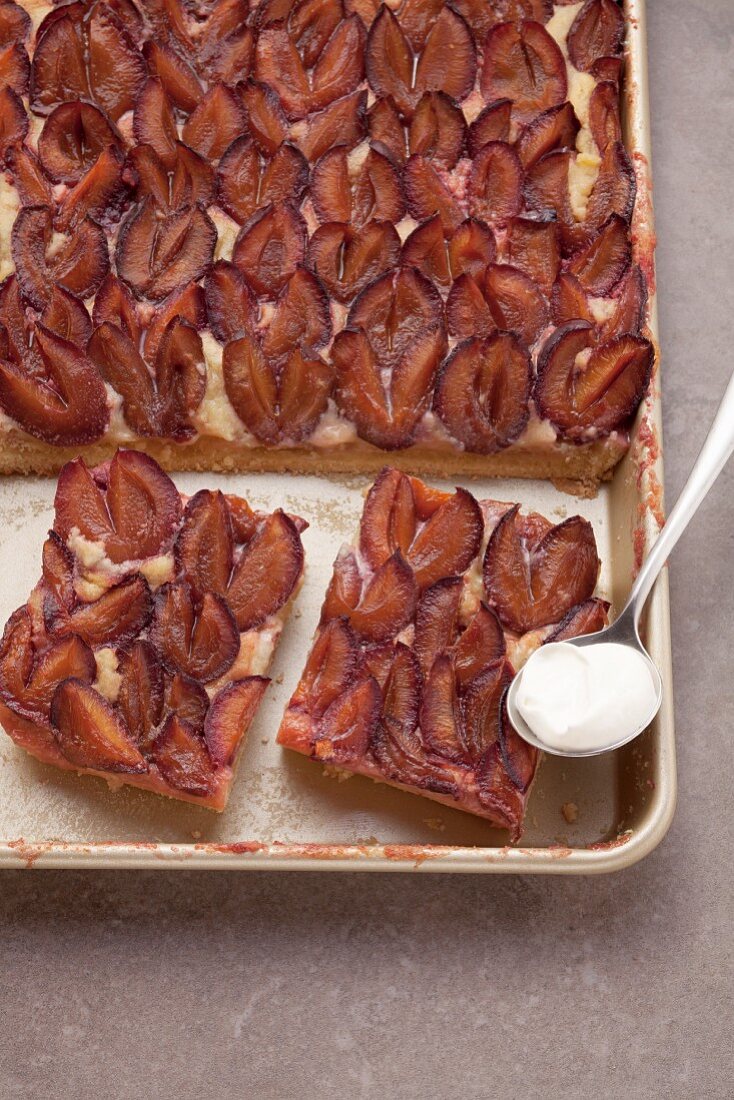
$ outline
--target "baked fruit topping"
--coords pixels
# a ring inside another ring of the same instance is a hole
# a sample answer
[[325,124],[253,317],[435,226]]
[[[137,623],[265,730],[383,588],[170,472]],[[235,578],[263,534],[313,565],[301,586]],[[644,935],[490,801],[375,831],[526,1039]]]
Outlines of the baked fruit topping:
[[418,793],[478,815],[519,837],[539,755],[511,729],[504,700],[518,662],[544,641],[567,638],[605,626],[609,604],[593,595],[600,566],[591,524],[577,516],[555,526],[538,514],[521,515],[518,506],[475,500],[467,491],[441,492],[393,468],[384,469],[365,500],[358,545],[340,550],[311,652],[281,725],[278,742],[319,761]]
[[[224,0],[74,0],[52,6],[35,30],[21,5],[0,3],[0,167],[18,205],[8,244],[24,337],[0,336],[0,408],[11,420],[8,430],[56,446],[101,442],[109,455],[118,439],[160,439],[178,464],[223,450],[239,467],[275,448],[309,450],[309,463],[343,450],[357,467],[365,444],[384,450],[412,448],[415,461],[448,449],[454,464],[508,449],[507,459],[486,459],[487,470],[528,464],[595,480],[622,453],[649,375],[618,365],[603,368],[611,384],[582,407],[540,379],[544,350],[560,327],[578,321],[589,325],[588,349],[647,336],[644,237],[633,222],[638,169],[625,147],[620,113],[624,18],[619,0],[587,0],[566,17],[550,0]],[[91,333],[58,319],[63,294],[79,299],[94,321]],[[33,333],[42,326],[72,346],[42,351]],[[617,368],[629,382],[629,395],[614,382]]]
[[277,512],[267,516],[253,511],[243,499],[203,489],[187,502],[152,458],[134,451],[119,451],[111,461],[90,470],[80,458],[63,468],[57,488],[54,527],[44,545],[42,577],[26,604],[12,615],[0,644],[0,720],[12,739],[40,760],[68,770],[87,772],[221,810],[226,804],[238,752],[268,684],[265,673],[303,572],[302,521]]

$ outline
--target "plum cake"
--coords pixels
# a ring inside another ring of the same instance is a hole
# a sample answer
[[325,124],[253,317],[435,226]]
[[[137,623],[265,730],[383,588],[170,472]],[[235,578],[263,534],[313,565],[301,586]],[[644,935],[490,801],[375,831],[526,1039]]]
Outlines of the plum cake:
[[591,524],[577,514],[555,525],[537,513],[523,514],[518,505],[477,499],[464,489],[443,493],[396,469],[385,468],[366,497],[357,545],[343,547],[337,558],[311,651],[278,733],[279,744],[348,773],[357,773],[481,816],[518,839],[539,755],[510,726],[505,701],[508,685],[533,650],[548,641],[557,641],[601,629],[607,622],[608,603],[595,595],[600,563]]
[[629,444],[629,427],[650,378],[655,353],[646,335],[645,263],[633,225],[637,172],[622,138],[620,111],[625,23],[616,0],[553,4],[550,0],[162,0],[77,0],[59,5],[1,0],[0,25],[0,470],[53,472],[81,452],[90,465],[109,459],[118,445],[134,445],[172,469],[249,469],[377,473],[390,451],[393,464],[415,472],[561,477],[594,483],[609,473]]
[[243,498],[203,489],[187,500],[149,455],[122,449],[109,461],[90,470],[80,458],[63,467],[57,484],[54,524],[42,549],[42,577],[28,599],[9,619],[0,647],[0,721],[13,740],[42,762],[107,779],[111,786],[131,785],[221,811],[226,804],[239,748],[269,682],[265,675],[303,572],[302,520],[279,511],[267,515],[252,510]]

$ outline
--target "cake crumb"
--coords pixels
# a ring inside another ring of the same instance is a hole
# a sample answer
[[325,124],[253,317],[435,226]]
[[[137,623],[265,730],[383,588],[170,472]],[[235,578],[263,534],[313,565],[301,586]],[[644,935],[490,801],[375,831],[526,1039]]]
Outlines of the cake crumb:
[[562,805],[561,810],[563,817],[568,824],[572,824],[576,822],[578,818],[578,805],[574,802],[567,802]]
[[275,683],[279,685],[283,683],[284,678],[284,674],[280,673],[275,679]]
[[441,832],[445,831],[446,825],[440,817],[424,819],[424,822],[430,829]]
[[202,834],[200,830],[192,830],[191,835],[194,840],[198,840],[201,838]]
[[261,739],[261,744],[266,745],[269,743],[269,738],[265,737],[264,737],[262,738]]
[[328,777],[337,779],[340,783],[352,778],[352,773],[345,771],[345,770],[334,765],[326,764],[323,769],[323,774]]

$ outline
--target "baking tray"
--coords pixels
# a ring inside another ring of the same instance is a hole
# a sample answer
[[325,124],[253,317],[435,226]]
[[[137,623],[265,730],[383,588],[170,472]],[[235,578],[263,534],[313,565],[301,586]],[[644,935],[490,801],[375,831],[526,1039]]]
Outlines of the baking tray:
[[[206,485],[245,495],[257,507],[271,509],[274,501],[308,519],[306,580],[274,662],[271,687],[247,738],[227,812],[220,815],[131,789],[111,792],[103,781],[58,772],[33,760],[2,734],[0,738],[0,865],[38,867],[193,868],[564,873],[604,872],[628,866],[650,852],[664,836],[674,811],[676,789],[667,575],[662,576],[649,603],[645,638],[664,683],[663,707],[645,735],[616,753],[584,760],[543,759],[529,804],[525,832],[519,845],[507,845],[507,835],[466,814],[356,776],[340,783],[311,760],[281,749],[274,743],[280,717],[300,674],[340,542],[353,539],[367,479],[328,481],[313,477],[177,475],[178,487],[190,493]],[[603,563],[599,589],[617,611],[625,601],[635,570],[662,523],[662,465],[659,372],[638,418],[631,449],[612,479],[592,500],[577,500],[542,482],[473,479],[464,483],[476,496],[518,501],[557,520],[578,511],[593,523]],[[41,543],[52,518],[53,480],[4,478],[0,485],[0,619],[4,622],[38,579]],[[638,196],[634,221],[636,257],[646,272],[651,291],[649,325],[653,339],[657,334],[655,294],[644,0],[629,0],[625,5],[629,22],[624,126],[638,175]]]

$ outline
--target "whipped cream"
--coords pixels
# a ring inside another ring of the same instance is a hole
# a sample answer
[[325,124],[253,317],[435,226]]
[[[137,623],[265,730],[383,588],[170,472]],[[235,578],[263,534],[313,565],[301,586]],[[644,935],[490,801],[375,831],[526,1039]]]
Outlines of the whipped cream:
[[519,712],[538,739],[551,748],[581,752],[599,750],[619,743],[642,728],[654,712],[657,698],[656,686],[645,657],[634,649],[615,643],[601,643],[581,648],[565,642],[542,645],[525,665],[515,700]]

